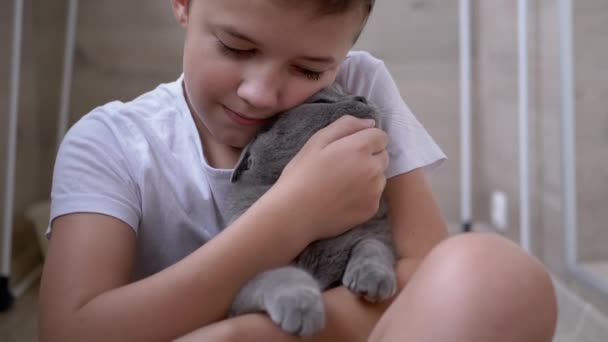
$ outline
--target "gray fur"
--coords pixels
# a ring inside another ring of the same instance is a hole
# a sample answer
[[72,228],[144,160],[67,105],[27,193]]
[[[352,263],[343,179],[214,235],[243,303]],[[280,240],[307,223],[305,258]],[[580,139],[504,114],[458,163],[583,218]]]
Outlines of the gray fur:
[[[231,316],[252,312],[266,312],[283,330],[296,335],[309,336],[323,328],[325,320],[321,292],[329,288],[342,284],[366,300],[373,302],[384,300],[392,296],[396,290],[396,279],[394,271],[395,255],[387,213],[386,205],[382,199],[379,211],[372,219],[336,237],[317,241],[309,245],[290,265],[261,273],[245,285],[238,294],[231,308]],[[303,104],[278,116],[276,120],[260,132],[254,140],[243,152],[232,177],[233,186],[228,216],[233,220],[246,210],[276,182],[285,166],[314,133],[346,114],[362,118],[373,118],[380,124],[380,116],[364,98],[345,95],[336,84],[314,95]]]

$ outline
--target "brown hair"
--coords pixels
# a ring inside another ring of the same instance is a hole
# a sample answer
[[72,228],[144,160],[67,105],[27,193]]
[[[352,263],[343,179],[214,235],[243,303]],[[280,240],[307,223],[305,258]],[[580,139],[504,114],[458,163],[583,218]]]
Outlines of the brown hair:
[[[302,7],[306,6],[313,9],[315,15],[321,16],[337,14],[341,14],[350,10],[353,6],[360,5],[364,12],[364,17],[367,18],[371,12],[375,3],[375,0],[319,0],[307,1],[297,0],[294,4],[294,0],[280,0],[281,4],[293,6],[295,5]],[[190,8],[191,4],[194,0],[188,0],[188,9]]]
[[293,0],[280,0],[283,4],[291,6],[309,7],[314,11],[313,14],[317,16],[333,15],[342,14],[352,9],[353,7],[358,6],[363,10],[364,17],[368,17],[374,7],[375,0],[317,0],[307,1],[297,0],[295,4]]

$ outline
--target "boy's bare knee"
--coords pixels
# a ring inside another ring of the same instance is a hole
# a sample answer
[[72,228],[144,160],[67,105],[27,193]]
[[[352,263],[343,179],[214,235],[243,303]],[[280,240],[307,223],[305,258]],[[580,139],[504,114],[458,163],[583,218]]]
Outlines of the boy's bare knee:
[[[527,336],[538,331],[538,341],[550,341],[557,317],[557,308],[555,294],[551,278],[541,263],[514,243],[495,234],[470,233],[450,238],[438,245],[427,257],[429,276],[434,277],[435,282],[445,290],[439,296],[446,301],[445,305],[459,305],[463,311],[490,323],[505,322],[505,329],[515,328],[511,333]],[[547,336],[540,336],[544,332]]]
[[[437,275],[461,290],[470,289],[477,289],[485,293],[496,295],[512,295],[506,300],[518,302],[533,294],[546,294],[539,297],[549,300],[554,294],[552,281],[550,276],[543,265],[534,257],[530,255],[513,242],[496,234],[486,233],[471,233],[450,238],[438,245],[429,255],[429,260],[442,270]],[[505,298],[501,296],[493,299],[498,300]]]
[[400,341],[404,340],[447,341],[519,341],[550,342],[553,336],[557,316],[555,295],[551,279],[541,263],[510,241],[495,234],[483,234],[471,233],[449,238],[441,243],[432,250],[391,306],[374,331],[370,341]]

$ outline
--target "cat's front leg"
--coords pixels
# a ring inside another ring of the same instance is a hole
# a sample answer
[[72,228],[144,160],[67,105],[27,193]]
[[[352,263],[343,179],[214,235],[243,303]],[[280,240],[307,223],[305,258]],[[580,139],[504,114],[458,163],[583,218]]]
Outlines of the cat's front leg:
[[390,298],[395,294],[397,284],[395,270],[395,256],[393,250],[385,243],[379,240],[371,238],[367,238],[360,241],[354,246],[342,280],[343,285],[349,288],[350,290],[371,302],[381,301]]
[[254,312],[266,312],[275,323],[288,333],[303,336],[309,336],[321,330],[325,323],[325,314],[321,292],[317,281],[307,272],[297,267],[289,266],[266,271],[260,274],[246,284],[237,295],[231,309],[231,316]]

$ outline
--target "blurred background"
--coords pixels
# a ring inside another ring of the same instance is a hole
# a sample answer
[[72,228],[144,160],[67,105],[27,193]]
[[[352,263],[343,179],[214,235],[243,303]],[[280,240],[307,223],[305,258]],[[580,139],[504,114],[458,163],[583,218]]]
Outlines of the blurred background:
[[[448,162],[429,177],[452,234],[459,234],[465,229],[497,232],[521,244],[551,270],[559,293],[560,314],[557,341],[608,341],[608,122],[608,3],[604,0],[577,0],[569,9],[562,0],[513,1],[485,0],[379,0],[369,23],[355,49],[365,49],[385,61],[400,88],[403,98],[449,157]],[[15,1],[0,1],[0,165],[2,222],[10,224],[11,233],[2,235],[3,273],[15,303],[0,315],[0,341],[36,341],[38,279],[45,247],[38,232],[47,222],[44,204],[49,196],[59,125],[69,2],[65,0],[24,1],[16,130],[11,131],[10,110]],[[174,21],[168,0],[85,0],[77,2],[75,40],[69,97],[67,122],[69,126],[90,110],[112,100],[128,101],[161,83],[174,81],[181,74],[182,28]],[[11,155],[11,132],[14,138],[14,159]],[[562,119],[571,112],[571,121]]]

